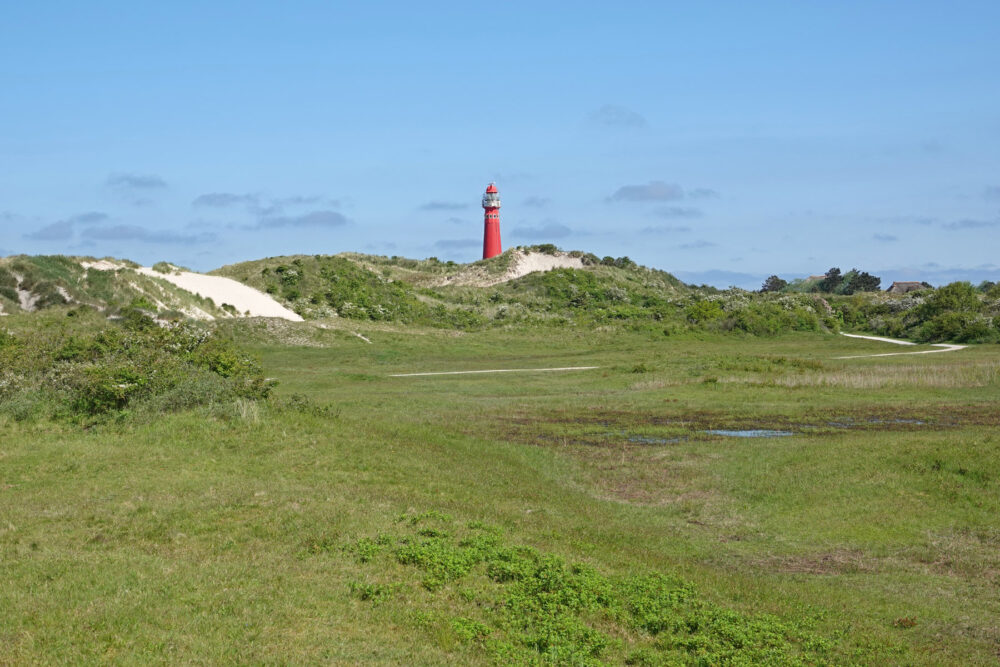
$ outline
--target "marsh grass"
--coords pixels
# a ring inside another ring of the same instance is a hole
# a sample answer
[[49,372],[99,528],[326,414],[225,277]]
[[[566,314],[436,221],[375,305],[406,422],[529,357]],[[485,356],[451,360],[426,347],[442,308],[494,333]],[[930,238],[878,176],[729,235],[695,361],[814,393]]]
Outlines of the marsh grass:
[[787,387],[825,386],[864,389],[920,387],[929,388],[981,388],[1000,384],[1000,362],[969,362],[948,360],[952,363],[943,362],[922,364],[868,366],[794,377],[768,378],[759,376],[743,379],[733,378],[722,381],[772,382]]
[[[777,665],[808,657],[810,664],[994,664],[1000,635],[996,587],[1000,477],[995,346],[893,361],[833,360],[837,355],[885,352],[883,345],[820,334],[796,334],[769,340],[727,336],[667,337],[613,329],[501,329],[461,334],[352,321],[373,345],[341,332],[308,330],[323,346],[283,347],[268,334],[233,333],[260,355],[265,375],[280,380],[272,399],[220,409],[192,406],[154,418],[133,416],[91,423],[0,417],[0,664],[101,662],[487,664],[523,658],[571,663],[577,655],[614,663],[657,664],[665,655],[696,663],[699,646],[657,644],[660,636],[604,614],[640,593],[618,589],[612,605],[583,608],[566,622],[562,653],[540,653],[523,625],[539,608],[531,594],[505,605],[511,589],[488,576],[488,563],[447,565],[474,522],[498,529],[503,549],[525,549],[565,566],[551,580],[554,599],[580,589],[570,567],[601,586],[656,574],[693,587],[698,601],[748,647],[731,661],[748,663],[761,642],[785,651]],[[584,373],[390,378],[392,372],[597,365]],[[737,439],[705,435],[708,428],[775,428],[797,432],[786,438]],[[819,382],[819,378],[882,373],[889,378],[877,391]],[[436,542],[434,556],[399,559],[402,539]],[[955,385],[938,387],[918,378],[953,375]]]
[[261,416],[260,408],[258,402],[254,400],[243,398],[238,398],[235,402],[237,414],[242,421],[252,424],[256,424],[260,422]]

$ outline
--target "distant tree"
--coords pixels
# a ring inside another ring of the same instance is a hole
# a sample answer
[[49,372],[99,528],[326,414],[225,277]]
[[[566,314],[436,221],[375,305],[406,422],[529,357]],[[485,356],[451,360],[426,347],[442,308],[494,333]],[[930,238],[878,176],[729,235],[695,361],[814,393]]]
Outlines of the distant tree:
[[848,273],[849,277],[843,290],[843,294],[851,294],[859,292],[870,292],[879,291],[881,281],[879,277],[870,274],[866,272],[859,272],[855,269]]
[[608,266],[614,266],[615,262],[615,258],[610,256],[606,256],[602,258],[600,264]]
[[782,279],[776,275],[772,275],[763,282],[760,292],[764,293],[769,292],[780,292],[788,286],[788,282],[786,280]]
[[985,293],[989,292],[997,283],[988,280],[984,280],[977,287],[978,291]]
[[614,260],[614,266],[621,268],[630,268],[636,266],[635,262],[627,256],[623,256]]
[[840,269],[837,267],[833,267],[827,271],[824,277],[816,286],[816,291],[826,293],[834,293],[840,285],[842,281],[842,277]]

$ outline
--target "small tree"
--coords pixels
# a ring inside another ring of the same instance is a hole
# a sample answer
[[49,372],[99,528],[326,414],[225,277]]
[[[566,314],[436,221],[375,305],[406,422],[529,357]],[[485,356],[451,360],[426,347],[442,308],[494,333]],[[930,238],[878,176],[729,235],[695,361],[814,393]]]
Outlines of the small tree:
[[763,282],[760,292],[764,293],[769,292],[781,292],[788,286],[788,282],[786,280],[782,279],[776,275],[772,275]]
[[824,277],[816,286],[816,291],[827,293],[834,293],[840,285],[842,281],[842,277],[840,269],[838,267],[834,267],[827,271]]
[[859,292],[873,292],[879,290],[881,281],[879,277],[870,274],[866,272],[859,272],[855,269],[851,269],[850,276],[844,289],[844,294],[853,294]]

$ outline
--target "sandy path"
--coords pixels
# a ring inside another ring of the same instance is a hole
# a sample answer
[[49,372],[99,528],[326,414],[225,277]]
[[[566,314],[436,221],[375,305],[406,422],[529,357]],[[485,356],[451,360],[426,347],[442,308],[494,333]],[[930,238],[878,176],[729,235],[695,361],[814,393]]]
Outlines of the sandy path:
[[424,376],[447,375],[477,374],[492,373],[534,372],[586,370],[601,368],[598,366],[583,366],[581,367],[539,368],[517,369],[501,369],[483,370],[461,371],[433,372],[429,372],[398,374],[389,375],[389,377],[405,377]]
[[249,312],[249,316],[272,317],[295,321],[303,321],[302,317],[284,306],[268,295],[232,279],[184,271],[164,274],[147,267],[142,267],[135,270],[145,275],[166,280],[183,289],[207,298],[211,298],[216,305],[230,304],[241,314]]
[[[932,344],[932,347],[941,348],[943,349],[926,350],[911,352],[887,353],[875,354],[857,355],[834,357],[837,359],[849,359],[873,357],[900,356],[905,355],[926,354],[955,351],[963,349],[967,347],[966,345],[944,344]],[[842,333],[841,335],[853,338],[872,340],[900,345],[916,345],[916,343],[890,338]]]

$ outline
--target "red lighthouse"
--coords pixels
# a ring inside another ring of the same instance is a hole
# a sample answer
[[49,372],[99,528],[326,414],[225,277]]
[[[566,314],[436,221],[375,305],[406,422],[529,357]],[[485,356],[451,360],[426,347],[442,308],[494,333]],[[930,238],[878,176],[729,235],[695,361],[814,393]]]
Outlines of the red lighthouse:
[[498,189],[492,181],[488,186],[482,200],[482,205],[484,209],[484,228],[483,259],[491,258],[502,253],[499,225],[499,209],[501,205]]

